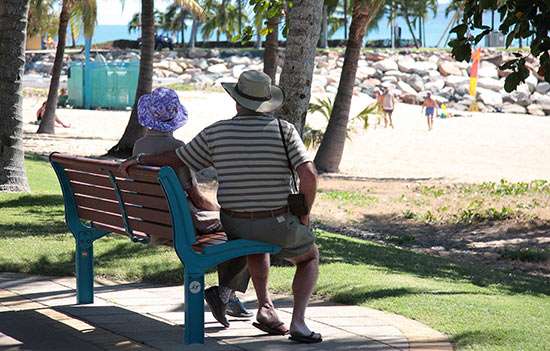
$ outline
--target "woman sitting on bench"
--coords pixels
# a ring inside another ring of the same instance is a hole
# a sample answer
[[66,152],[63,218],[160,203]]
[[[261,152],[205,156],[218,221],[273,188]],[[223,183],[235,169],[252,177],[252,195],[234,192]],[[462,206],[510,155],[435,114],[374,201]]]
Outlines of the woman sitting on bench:
[[[185,108],[180,102],[176,92],[166,88],[156,88],[152,93],[141,96],[138,102],[138,122],[147,129],[145,136],[136,141],[133,150],[134,157],[139,158],[141,154],[159,153],[176,149],[185,144],[184,142],[175,138],[173,132],[183,126],[189,117]],[[227,328],[229,324],[225,314],[236,317],[250,317],[254,315],[247,310],[235,295],[235,291],[245,292],[247,288],[250,277],[248,270],[246,257],[240,257],[224,263],[218,266],[218,278],[220,286],[214,286],[205,290],[205,299],[215,319]],[[193,221],[198,235],[219,232],[223,232],[219,212],[220,206],[206,197],[200,190],[194,175],[185,165],[176,170],[181,184],[188,196]],[[154,244],[164,244],[157,240]]]

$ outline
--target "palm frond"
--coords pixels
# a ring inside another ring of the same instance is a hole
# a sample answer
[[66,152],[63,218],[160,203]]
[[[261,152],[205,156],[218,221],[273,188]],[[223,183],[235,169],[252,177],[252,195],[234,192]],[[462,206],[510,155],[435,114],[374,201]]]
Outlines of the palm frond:
[[333,106],[333,102],[331,98],[327,97],[328,98],[322,99],[317,98],[315,102],[309,104],[308,109],[310,113],[320,112],[327,121],[329,120],[332,113]]
[[82,25],[85,37],[90,38],[93,36],[97,22],[97,4],[96,0],[79,0],[82,5]]
[[302,136],[304,144],[305,145],[307,149],[314,148],[320,145],[321,142],[324,136],[324,132],[321,130],[311,128],[307,123],[304,127],[303,135]]
[[367,106],[353,118],[359,120],[363,123],[363,127],[364,129],[368,129],[369,125],[369,117],[372,115],[376,114],[378,110],[378,105],[376,101],[371,104]]
[[203,20],[207,17],[205,11],[196,0],[176,0],[176,4],[177,3],[181,6],[186,9],[190,12],[198,19]]

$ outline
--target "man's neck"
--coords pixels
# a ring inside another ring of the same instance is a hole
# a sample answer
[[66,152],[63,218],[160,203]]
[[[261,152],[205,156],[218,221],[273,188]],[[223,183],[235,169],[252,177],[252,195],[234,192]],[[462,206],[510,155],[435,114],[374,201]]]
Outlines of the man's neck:
[[237,113],[236,117],[243,116],[271,116],[268,114],[264,113],[250,110],[246,109],[240,109]]

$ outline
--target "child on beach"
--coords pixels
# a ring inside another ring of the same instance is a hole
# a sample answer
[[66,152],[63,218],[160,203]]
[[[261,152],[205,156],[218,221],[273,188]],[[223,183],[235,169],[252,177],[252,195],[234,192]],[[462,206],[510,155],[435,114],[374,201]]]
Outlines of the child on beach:
[[433,118],[437,111],[436,111],[438,106],[437,102],[433,99],[431,98],[431,94],[429,91],[423,103],[422,108],[424,111],[425,115],[427,119],[428,126],[428,130],[431,131],[433,127]]

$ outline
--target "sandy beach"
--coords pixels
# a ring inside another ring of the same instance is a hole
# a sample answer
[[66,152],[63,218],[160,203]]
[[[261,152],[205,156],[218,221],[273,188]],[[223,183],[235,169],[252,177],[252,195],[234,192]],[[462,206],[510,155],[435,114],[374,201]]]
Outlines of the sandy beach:
[[[395,129],[376,127],[374,118],[368,130],[363,130],[358,126],[347,143],[340,169],[342,175],[357,177],[404,179],[438,179],[451,182],[472,182],[501,180],[524,181],[550,178],[550,118],[516,114],[475,113],[468,117],[457,117],[449,119],[436,119],[434,131],[429,132],[419,106],[398,104],[394,116]],[[44,98],[26,97],[24,101],[24,115],[25,147],[27,152],[46,154],[55,151],[66,152],[77,155],[102,155],[121,137],[130,114],[129,111],[94,111],[66,109],[59,109],[57,113],[62,119],[71,123],[72,127],[67,129],[57,128],[56,135],[35,135],[37,126],[32,123],[35,118],[35,113]],[[185,141],[189,140],[204,127],[220,119],[231,118],[234,114],[234,103],[225,93],[192,91],[179,93],[181,101],[188,109],[190,117],[188,123],[176,132],[176,136]],[[371,99],[365,95],[353,98],[352,116],[370,103]],[[308,123],[316,128],[322,125],[323,117],[314,115],[309,117]]]

